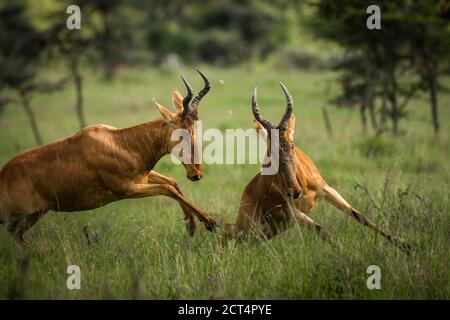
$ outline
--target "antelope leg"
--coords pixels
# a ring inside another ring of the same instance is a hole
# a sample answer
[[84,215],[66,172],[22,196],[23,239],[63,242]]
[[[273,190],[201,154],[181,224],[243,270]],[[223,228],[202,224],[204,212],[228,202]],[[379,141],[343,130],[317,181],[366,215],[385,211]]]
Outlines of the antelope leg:
[[178,191],[174,186],[167,184],[132,184],[128,186],[125,195],[126,198],[140,198],[160,195],[167,196],[174,199],[190,208],[194,212],[201,222],[203,222],[207,230],[214,231],[216,224],[214,220],[204,211],[196,206],[186,199]]
[[[151,171],[148,175],[148,179],[147,183],[152,184],[168,184],[173,186],[177,190],[180,195],[184,196],[176,180],[172,178],[162,175],[155,171]],[[190,236],[194,235],[196,228],[196,223],[194,219],[194,215],[192,213],[192,209],[182,202],[178,201],[179,204],[184,214],[184,221],[187,231]]]
[[318,224],[312,219],[304,213],[299,210],[295,209],[293,213],[296,223],[301,224],[299,225],[305,226],[315,231],[320,238],[325,241],[334,245],[336,245],[336,244],[331,238],[327,231],[326,231]]
[[33,226],[47,211],[43,210],[32,214],[24,216],[18,220],[7,223],[7,230],[11,235],[22,247],[26,246],[26,242],[23,238],[25,232]]
[[389,241],[400,248],[402,250],[408,253],[412,250],[412,247],[397,237],[381,229],[377,226],[368,218],[350,205],[336,190],[329,186],[327,186],[323,189],[325,194],[325,199],[337,208],[346,213],[350,215],[359,223],[379,233]]

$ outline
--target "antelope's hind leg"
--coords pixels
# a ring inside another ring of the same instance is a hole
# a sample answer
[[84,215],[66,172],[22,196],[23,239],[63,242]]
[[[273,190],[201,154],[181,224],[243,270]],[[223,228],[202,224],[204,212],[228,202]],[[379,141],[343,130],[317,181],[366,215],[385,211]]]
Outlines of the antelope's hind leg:
[[[146,183],[153,184],[168,184],[173,186],[177,190],[180,195],[184,197],[184,196],[176,180],[158,173],[155,171],[151,171],[148,176],[148,182]],[[182,202],[178,201],[179,204],[184,214],[184,221],[186,229],[189,235],[192,236],[194,235],[196,228],[196,224],[193,213],[191,208],[190,208]]]
[[17,220],[12,221],[7,223],[7,229],[10,234],[14,240],[18,242],[22,246],[26,246],[27,244],[23,237],[26,231],[32,227],[47,211],[39,211],[39,212],[27,215]]
[[414,249],[411,245],[407,243],[403,240],[387,232],[380,228],[376,225],[368,218],[350,205],[336,190],[329,186],[324,187],[325,199],[343,212],[348,214],[352,216],[357,222],[379,233],[389,241],[400,248],[403,252],[410,253]]

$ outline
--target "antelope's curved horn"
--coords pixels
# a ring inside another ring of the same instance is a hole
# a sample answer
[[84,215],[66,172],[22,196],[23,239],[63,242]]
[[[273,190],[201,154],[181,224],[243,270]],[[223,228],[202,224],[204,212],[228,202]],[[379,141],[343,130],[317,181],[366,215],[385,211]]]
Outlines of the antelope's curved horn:
[[283,83],[280,82],[280,85],[284,93],[286,98],[287,104],[286,110],[278,126],[278,130],[283,131],[287,129],[287,127],[288,123],[293,111],[293,101],[292,97]]
[[191,86],[185,78],[181,75],[182,80],[184,83],[186,87],[187,91],[187,95],[184,97],[183,101],[183,105],[184,111],[183,109],[183,114],[187,114],[190,110],[190,101],[192,100],[193,92],[192,86]]
[[261,116],[258,105],[257,106],[257,101],[256,97],[257,93],[257,87],[255,87],[252,97],[252,110],[255,118],[270,134],[270,129],[274,128],[274,127],[268,120]]
[[204,88],[200,91],[198,93],[194,98],[191,105],[192,105],[192,108],[198,108],[198,105],[201,100],[209,91],[211,87],[211,84],[207,77],[197,68],[196,69],[196,70],[204,80]]

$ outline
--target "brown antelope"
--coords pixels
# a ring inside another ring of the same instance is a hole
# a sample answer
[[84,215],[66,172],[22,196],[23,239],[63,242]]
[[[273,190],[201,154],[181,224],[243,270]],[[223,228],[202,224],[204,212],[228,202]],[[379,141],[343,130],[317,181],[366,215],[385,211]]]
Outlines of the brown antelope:
[[[72,136],[65,139],[23,152],[7,162],[0,172],[0,222],[6,224],[7,229],[16,240],[23,244],[23,234],[43,215],[50,210],[68,212],[94,209],[119,200],[162,195],[170,197],[178,201],[184,213],[187,231],[193,236],[196,225],[193,215],[200,219],[208,230],[213,231],[216,222],[205,212],[186,199],[174,179],[162,175],[152,170],[157,162],[165,155],[169,154],[179,141],[172,141],[171,134],[177,129],[183,129],[188,135],[191,150],[197,149],[195,123],[198,118],[198,107],[200,100],[210,91],[210,81],[198,70],[206,85],[193,99],[193,89],[182,76],[188,94],[183,98],[178,91],[174,88],[172,101],[178,112],[174,114],[154,100],[155,106],[163,117],[158,119],[128,128],[119,129],[106,125],[95,125],[84,128]],[[191,181],[198,181],[202,176],[202,164],[197,164],[192,158],[182,162]]]
[[[263,175],[259,173],[248,183],[241,195],[239,211],[234,224],[225,224],[225,236],[239,239],[251,233],[265,239],[269,239],[290,227],[295,223],[309,227],[315,230],[321,238],[331,242],[330,236],[322,227],[309,217],[309,213],[313,209],[318,198],[323,198],[342,211],[352,216],[360,223],[374,230],[402,249],[408,249],[407,245],[397,238],[380,229],[364,215],[354,208],[334,189],[327,184],[313,162],[304,152],[294,145],[294,136],[295,118],[292,112],[293,100],[285,86],[280,83],[287,100],[287,108],[278,126],[274,126],[271,122],[261,116],[256,98],[256,87],[252,97],[252,108],[255,119],[255,127],[266,140],[268,148],[265,162],[278,161],[279,165],[278,173],[271,175]],[[278,133],[278,141],[273,141],[279,150],[278,154],[271,152],[272,132]]]

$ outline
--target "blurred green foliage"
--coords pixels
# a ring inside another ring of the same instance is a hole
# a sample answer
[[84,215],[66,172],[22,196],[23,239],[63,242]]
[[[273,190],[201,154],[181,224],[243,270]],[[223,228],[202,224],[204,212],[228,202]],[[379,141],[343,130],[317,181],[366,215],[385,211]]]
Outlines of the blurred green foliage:
[[[317,0],[220,0],[209,2],[197,0],[129,0],[79,0],[75,3],[81,8],[81,30],[66,29],[67,7],[73,2],[69,0],[45,0],[38,3],[31,0],[3,0],[0,5],[0,101],[8,101],[8,90],[37,91],[41,71],[63,61],[77,90],[77,108],[81,127],[85,124],[83,113],[83,75],[80,68],[87,66],[101,73],[104,79],[111,80],[120,68],[148,65],[159,66],[174,70],[185,64],[192,65],[202,63],[224,67],[239,65],[253,66],[265,63],[280,69],[316,70],[335,67],[339,72],[341,89],[338,96],[326,102],[348,107],[359,106],[363,128],[367,133],[369,120],[375,134],[390,130],[399,135],[399,121],[409,114],[405,107],[420,91],[428,93],[434,129],[437,134],[440,126],[437,92],[442,90],[441,74],[450,72],[450,7],[442,0],[395,1],[381,0],[374,3],[364,0],[339,0],[335,1]],[[367,7],[375,3],[381,7],[381,30],[370,30],[366,27]]]
[[[440,127],[439,123],[437,89],[439,85],[439,78],[442,73],[448,72],[450,64],[450,7],[440,0],[396,1],[382,0],[371,3],[363,0],[342,0],[332,1],[320,0],[315,2],[315,14],[310,16],[308,23],[310,30],[319,36],[337,43],[344,49],[345,55],[337,65],[343,76],[341,80],[343,94],[338,99],[345,105],[359,105],[363,128],[367,127],[366,113],[368,110],[373,129],[378,132],[384,131],[387,117],[392,124],[392,131],[399,134],[398,121],[406,115],[405,108],[411,98],[418,90],[427,91],[429,96],[434,129],[437,134]],[[372,30],[365,26],[369,15],[365,10],[372,4],[377,5],[380,11],[380,29]],[[378,101],[381,107],[375,106]],[[382,115],[377,120],[377,114]]]
[[[109,62],[109,68],[124,62],[132,63],[128,57],[140,56],[136,52],[148,51],[148,60],[157,63],[161,62],[167,55],[176,54],[185,62],[205,61],[220,64],[233,64],[257,58],[265,58],[279,46],[289,40],[289,30],[296,26],[289,26],[288,12],[292,9],[289,1],[223,0],[208,2],[196,0],[185,1],[137,0],[126,1],[122,0],[107,1],[103,0],[94,0],[90,1],[80,0],[75,3],[81,8],[82,20],[82,30],[77,32],[93,36],[98,60],[118,60]],[[65,23],[67,18],[66,9],[70,4],[75,4],[70,1],[45,0],[38,4],[28,0],[19,1],[26,11],[20,19],[27,20],[31,27],[41,31],[50,29],[56,24]],[[15,29],[8,35],[15,38],[20,34],[30,33],[25,30]],[[5,0],[1,7],[14,6],[16,2]]]

